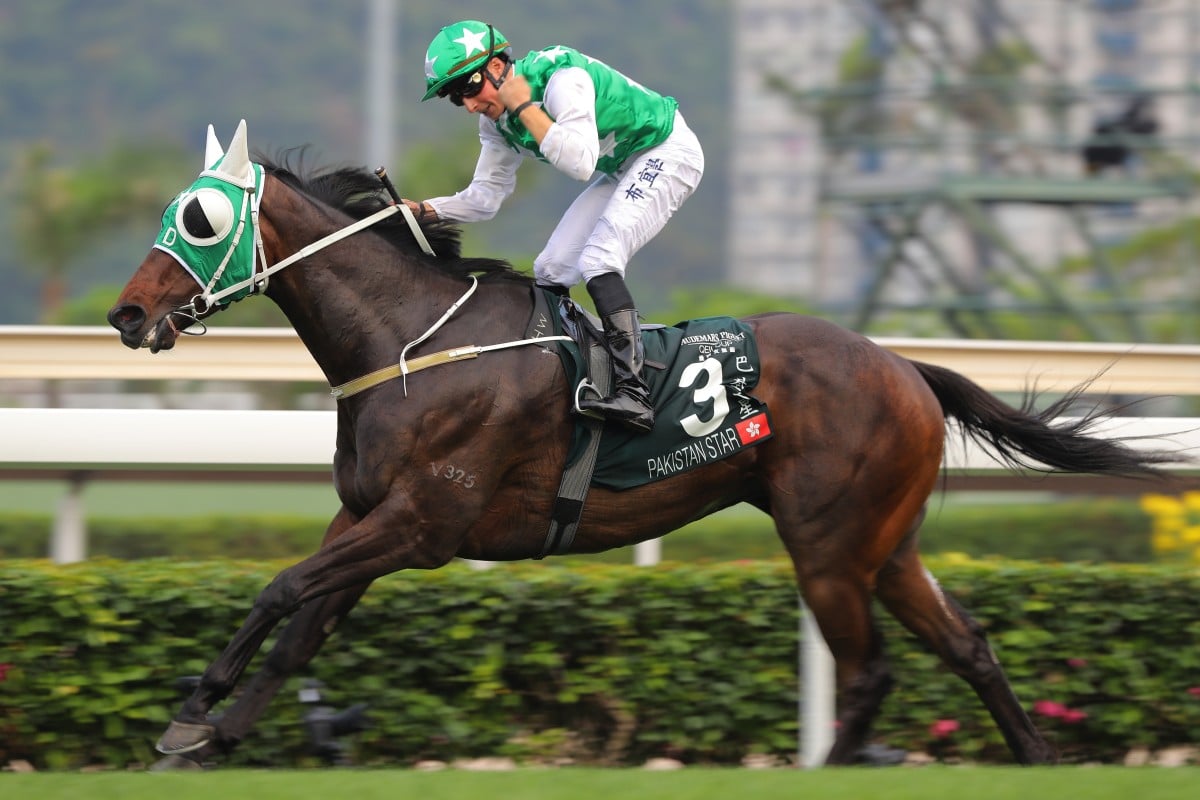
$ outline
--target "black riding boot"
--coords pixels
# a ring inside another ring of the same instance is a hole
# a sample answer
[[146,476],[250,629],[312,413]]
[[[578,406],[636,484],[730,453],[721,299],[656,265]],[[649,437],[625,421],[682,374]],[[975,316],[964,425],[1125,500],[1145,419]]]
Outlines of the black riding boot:
[[612,361],[614,384],[612,395],[604,398],[589,397],[581,399],[579,403],[581,410],[620,424],[629,429],[639,432],[651,432],[654,422],[654,414],[649,395],[649,390],[642,376],[644,353],[640,327],[632,298],[621,276],[614,272],[592,279],[587,285],[603,324],[604,333]]

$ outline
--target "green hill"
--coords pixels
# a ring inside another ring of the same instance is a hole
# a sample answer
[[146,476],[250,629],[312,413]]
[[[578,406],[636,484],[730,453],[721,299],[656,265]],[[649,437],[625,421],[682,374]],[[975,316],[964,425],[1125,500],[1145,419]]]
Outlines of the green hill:
[[[226,139],[241,118],[248,119],[252,147],[268,152],[309,143],[312,163],[364,164],[368,0],[333,3],[322,0],[252,3],[223,0],[189,4],[157,0],[38,0],[0,0],[0,235],[12,242],[14,165],[36,143],[51,147],[53,165],[70,169],[119,146],[173,147],[200,163],[205,125],[212,122]],[[582,6],[544,0],[490,7],[455,1],[419,5],[397,1],[397,52],[394,56],[394,154],[420,156],[425,166],[400,188],[408,195],[425,196],[457,190],[475,162],[474,121],[448,103],[421,103],[424,46],[442,25],[483,14],[507,34],[518,54],[555,43],[569,44],[676,98],[706,147],[709,167],[703,187],[663,235],[638,257],[630,276],[637,292],[652,293],[680,283],[717,280],[722,271],[724,213],[728,80],[724,66],[729,34],[729,3],[712,0],[664,0],[651,4],[605,0]],[[496,221],[471,226],[468,248],[479,253],[530,262],[581,185],[549,170],[526,167],[521,183],[537,187],[514,198]],[[122,284],[151,243],[159,220],[151,218],[129,230],[120,230],[71,268],[71,296],[78,297],[97,284]],[[0,324],[30,323],[36,320],[35,277],[12,246],[0,250]],[[391,165],[392,175],[405,176],[405,163]]]

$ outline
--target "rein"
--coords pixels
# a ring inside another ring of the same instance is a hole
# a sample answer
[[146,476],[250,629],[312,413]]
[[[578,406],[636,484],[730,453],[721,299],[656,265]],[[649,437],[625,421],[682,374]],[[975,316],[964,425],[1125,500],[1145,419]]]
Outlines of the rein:
[[[268,268],[259,223],[259,208],[262,192],[258,190],[258,181],[252,180],[242,186],[244,192],[238,227],[228,251],[206,287],[188,303],[169,312],[160,324],[173,325],[172,318],[178,316],[187,317],[202,328],[192,335],[201,335],[208,330],[199,316],[223,305],[222,301],[249,288],[252,295],[264,292],[272,275],[397,213],[402,213],[423,251],[430,255],[436,255],[406,203],[396,202],[315,241]],[[556,336],[527,339],[483,346],[471,345],[451,349],[409,360],[407,354],[409,350],[425,341],[440,329],[478,289],[478,278],[471,275],[471,286],[424,334],[404,346],[399,362],[348,382],[331,388],[331,397],[341,400],[384,382],[433,366],[476,357],[482,353],[549,341],[571,341],[569,336]],[[253,254],[249,277],[214,293],[213,289],[229,263],[246,228],[248,214],[253,242]],[[385,176],[381,176],[387,189],[392,190]],[[406,380],[403,393],[407,396]]]
[[[271,276],[293,264],[318,252],[393,215],[406,207],[402,205],[391,205],[326,236],[302,248],[290,256],[269,267],[265,267],[251,276],[216,293],[212,293],[208,290],[194,298],[189,305],[181,307],[178,311],[191,310],[202,313],[227,297],[249,287],[255,295],[265,290]],[[256,263],[266,264],[258,221],[258,207],[255,203],[252,212],[252,227],[255,240],[255,249],[258,255]],[[203,308],[197,308],[197,301],[203,303]]]

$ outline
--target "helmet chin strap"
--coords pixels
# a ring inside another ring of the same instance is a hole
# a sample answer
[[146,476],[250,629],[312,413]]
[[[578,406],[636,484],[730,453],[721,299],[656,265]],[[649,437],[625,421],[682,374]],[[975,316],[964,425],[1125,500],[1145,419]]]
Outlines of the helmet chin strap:
[[493,76],[491,72],[486,65],[483,70],[483,74],[496,90],[498,91],[505,81],[507,77],[513,69],[513,65],[510,61],[506,61],[504,70],[499,78]]
[[497,57],[495,51],[495,28],[490,24],[488,24],[489,38],[488,54],[489,53],[487,62],[483,65],[482,74],[491,84],[498,91],[512,69],[512,65],[511,61],[504,60],[505,68],[502,72],[499,78],[493,76],[489,68],[491,59]]

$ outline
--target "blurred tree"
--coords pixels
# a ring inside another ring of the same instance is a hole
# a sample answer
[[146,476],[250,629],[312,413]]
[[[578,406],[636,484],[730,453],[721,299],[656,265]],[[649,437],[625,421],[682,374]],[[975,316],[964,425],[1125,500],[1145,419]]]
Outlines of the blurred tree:
[[[466,187],[472,179],[480,148],[476,118],[464,116],[457,128],[443,138],[419,140],[405,149],[397,187],[402,196],[418,199],[452,194]],[[504,239],[509,237],[489,237],[483,234],[479,224],[463,224],[462,251],[464,255],[506,258],[513,261],[527,261],[532,265],[532,259],[543,247],[544,241],[529,239],[504,244],[520,248],[518,255],[494,252],[496,244],[488,245],[490,239]],[[537,195],[552,169],[543,165],[523,164],[519,171],[517,186],[513,195],[498,214],[499,226],[512,226],[519,223],[520,209]],[[564,204],[559,213],[567,210]]]
[[122,147],[84,165],[71,168],[54,166],[51,146],[35,143],[18,156],[13,174],[15,208],[13,237],[26,268],[34,271],[41,281],[40,320],[47,323],[56,317],[64,302],[69,269],[84,261],[88,252],[119,226],[162,210],[164,197],[183,182],[179,167],[184,161],[179,153],[169,149]]
[[763,78],[767,89],[788,97],[799,112],[812,114],[819,125],[823,139],[834,158],[843,154],[851,147],[852,141],[884,132],[888,121],[876,102],[887,61],[871,52],[868,36],[863,35],[852,41],[839,57],[836,81],[833,89],[813,96],[795,85],[793,77],[779,73],[769,73]]

